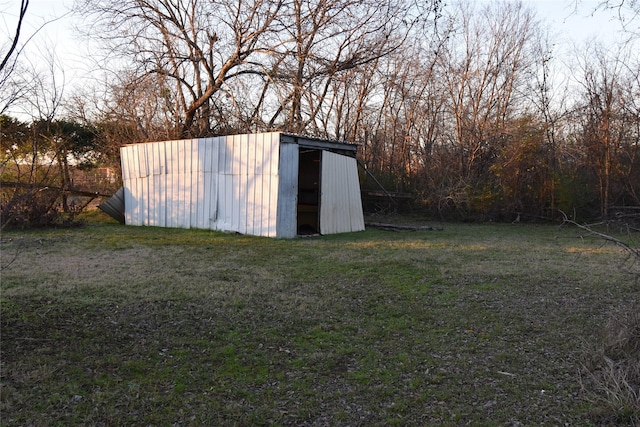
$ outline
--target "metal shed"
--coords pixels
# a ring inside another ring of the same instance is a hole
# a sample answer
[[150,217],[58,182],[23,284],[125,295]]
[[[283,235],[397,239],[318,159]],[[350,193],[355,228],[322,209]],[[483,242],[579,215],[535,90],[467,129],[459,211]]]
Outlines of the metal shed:
[[121,148],[121,156],[124,190],[124,222],[129,225],[209,229],[269,237],[288,238],[303,234],[331,234],[365,230],[356,157],[356,145],[276,132],[146,143],[128,145]]

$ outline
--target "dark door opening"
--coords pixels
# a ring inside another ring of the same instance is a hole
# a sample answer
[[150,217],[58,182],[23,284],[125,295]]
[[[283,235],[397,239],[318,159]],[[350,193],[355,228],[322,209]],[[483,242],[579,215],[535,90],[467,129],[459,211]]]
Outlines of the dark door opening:
[[318,234],[320,229],[319,220],[320,190],[320,176],[321,150],[311,149],[306,149],[301,147],[299,153],[298,192],[297,217],[297,234],[301,235]]

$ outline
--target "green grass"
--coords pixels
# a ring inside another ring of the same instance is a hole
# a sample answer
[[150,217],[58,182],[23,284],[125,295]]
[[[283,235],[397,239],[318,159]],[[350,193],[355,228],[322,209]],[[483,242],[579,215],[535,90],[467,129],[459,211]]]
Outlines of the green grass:
[[15,231],[2,233],[1,356],[1,425],[34,425],[490,425],[588,425],[596,422],[595,409],[583,396],[578,371],[610,311],[638,297],[635,265],[628,265],[622,252],[597,240],[578,238],[578,230],[548,225],[445,225],[443,231],[395,232],[376,231],[291,240],[279,240],[202,231],[119,226],[96,215],[84,229]]

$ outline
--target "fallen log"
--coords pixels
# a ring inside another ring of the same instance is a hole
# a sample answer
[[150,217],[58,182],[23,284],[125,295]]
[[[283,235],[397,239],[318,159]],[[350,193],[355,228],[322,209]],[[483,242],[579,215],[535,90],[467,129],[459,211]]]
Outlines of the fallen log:
[[436,230],[440,231],[444,229],[439,227],[438,228],[430,226],[407,225],[397,224],[384,223],[372,222],[366,222],[365,225],[366,228],[374,228],[389,231],[431,231]]
[[19,188],[23,188],[41,191],[51,190],[52,191],[58,191],[65,194],[96,198],[97,197],[111,197],[111,195],[106,194],[98,192],[94,192],[81,190],[69,189],[64,189],[60,187],[44,185],[33,184],[16,182],[12,182],[2,181],[0,183],[0,187]]

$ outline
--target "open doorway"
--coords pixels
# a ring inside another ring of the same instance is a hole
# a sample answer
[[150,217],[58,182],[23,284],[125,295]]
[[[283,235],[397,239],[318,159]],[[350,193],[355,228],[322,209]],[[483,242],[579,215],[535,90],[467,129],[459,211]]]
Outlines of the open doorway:
[[315,149],[309,149],[301,147],[299,153],[298,193],[297,210],[297,235],[303,235],[318,234],[320,230],[319,218],[320,198],[320,178],[322,151]]

